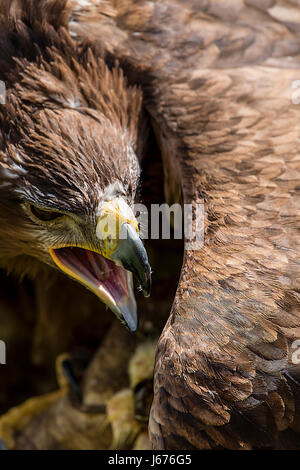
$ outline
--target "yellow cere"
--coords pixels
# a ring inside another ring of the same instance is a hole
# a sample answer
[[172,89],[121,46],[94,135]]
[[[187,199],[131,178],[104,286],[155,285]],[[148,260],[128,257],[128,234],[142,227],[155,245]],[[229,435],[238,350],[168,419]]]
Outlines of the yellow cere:
[[131,208],[129,206],[122,198],[117,198],[113,200],[105,202],[101,207],[97,223],[96,234],[99,239],[103,241],[104,245],[104,250],[103,255],[109,258],[116,248],[118,243],[119,236],[122,225],[125,223],[132,225],[139,234],[138,223]]

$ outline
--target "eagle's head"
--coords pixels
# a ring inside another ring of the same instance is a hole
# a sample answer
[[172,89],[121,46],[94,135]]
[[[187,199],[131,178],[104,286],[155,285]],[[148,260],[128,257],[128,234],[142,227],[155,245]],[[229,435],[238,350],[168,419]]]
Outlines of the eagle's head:
[[[133,288],[132,273],[136,277],[145,295],[149,295],[151,276],[146,252],[139,235],[139,227],[132,209],[137,187],[140,169],[138,157],[141,115],[141,91],[127,84],[121,69],[117,65],[109,68],[101,55],[87,46],[76,46],[66,31],[43,25],[44,31],[31,31],[35,26],[27,22],[22,28],[13,21],[1,37],[0,49],[8,50],[15,37],[23,33],[24,38],[19,38],[19,45],[33,41],[31,52],[15,51],[19,58],[2,74],[7,88],[6,104],[1,106],[0,165],[0,255],[2,268],[38,276],[42,266],[49,265],[64,272],[90,289],[133,331],[137,328],[137,315]],[[44,48],[42,39],[51,33],[51,44]]]

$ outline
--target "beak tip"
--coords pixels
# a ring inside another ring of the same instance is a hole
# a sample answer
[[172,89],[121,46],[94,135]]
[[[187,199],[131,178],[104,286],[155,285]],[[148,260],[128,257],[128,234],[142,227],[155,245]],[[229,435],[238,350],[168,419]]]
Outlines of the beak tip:
[[147,263],[148,264],[147,269],[144,276],[144,280],[142,288],[144,297],[146,298],[150,297],[152,281],[151,276],[151,269],[149,264]]
[[143,294],[145,298],[149,298],[150,297],[151,289],[151,283],[149,282],[145,288],[143,290]]
[[131,301],[124,303],[120,309],[119,314],[120,315],[118,315],[121,320],[131,332],[135,332],[138,328],[138,318],[136,304],[134,299],[131,299]]
[[138,327],[138,321],[134,322],[127,322],[125,319],[125,324],[127,328],[128,328],[131,333],[135,333],[137,331]]
[[119,242],[119,245],[112,257],[113,260],[120,262],[123,267],[135,275],[142,289],[144,297],[149,297],[151,289],[151,269],[145,248],[141,240],[132,226],[125,222],[122,227],[122,237]]
[[135,333],[136,332],[138,328],[138,324],[134,325],[136,326],[130,327],[128,324],[128,327],[131,333]]

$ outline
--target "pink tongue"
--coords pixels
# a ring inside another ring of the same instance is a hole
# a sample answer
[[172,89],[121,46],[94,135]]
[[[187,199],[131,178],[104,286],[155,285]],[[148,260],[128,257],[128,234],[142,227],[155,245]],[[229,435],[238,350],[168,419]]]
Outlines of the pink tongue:
[[104,280],[108,278],[110,274],[110,270],[108,264],[105,259],[98,254],[94,252],[88,250],[83,254],[86,256],[86,260],[89,264],[89,266],[91,271],[95,276],[98,280]]
[[110,276],[103,280],[102,283],[108,290],[108,291],[112,293],[115,299],[118,299],[124,295],[129,296],[127,281],[127,274],[124,268],[122,268],[114,264],[113,262],[109,261],[110,267],[111,269]]
[[127,273],[124,268],[117,265],[112,261],[92,251],[74,247],[69,247],[56,250],[56,252],[66,265],[68,265],[76,272],[85,276],[90,281],[97,286],[100,284],[104,286],[108,290],[115,300],[119,300],[124,295],[129,296],[127,281]]

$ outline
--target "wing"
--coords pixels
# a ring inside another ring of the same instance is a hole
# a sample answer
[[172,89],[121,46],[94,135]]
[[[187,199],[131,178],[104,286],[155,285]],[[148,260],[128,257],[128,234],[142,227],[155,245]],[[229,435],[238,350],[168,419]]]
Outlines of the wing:
[[155,393],[150,422],[150,431],[154,448],[216,448],[245,449],[264,446],[291,448],[300,447],[296,434],[300,429],[299,403],[300,371],[295,358],[295,342],[300,336],[299,188],[300,166],[300,109],[297,91],[300,75],[300,11],[289,2],[263,1],[161,1],[119,2],[118,7],[112,2],[90,1],[89,7],[74,6],[72,29],[77,37],[88,37],[101,42],[110,53],[138,72],[144,87],[145,104],[153,119],[166,170],[166,195],[170,202],[182,197],[184,203],[203,204],[205,211],[205,238],[202,250],[190,250],[186,247],[180,282],[170,316],[158,343],[155,372]]

